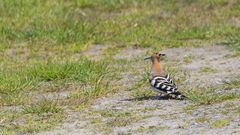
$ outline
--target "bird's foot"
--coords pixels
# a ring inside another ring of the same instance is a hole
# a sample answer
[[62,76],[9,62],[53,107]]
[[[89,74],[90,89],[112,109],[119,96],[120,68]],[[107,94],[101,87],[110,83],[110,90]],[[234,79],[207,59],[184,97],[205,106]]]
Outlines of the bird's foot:
[[167,93],[160,93],[159,96],[161,97],[165,97],[170,95]]
[[183,95],[176,95],[176,99],[181,100],[183,100],[187,98]]

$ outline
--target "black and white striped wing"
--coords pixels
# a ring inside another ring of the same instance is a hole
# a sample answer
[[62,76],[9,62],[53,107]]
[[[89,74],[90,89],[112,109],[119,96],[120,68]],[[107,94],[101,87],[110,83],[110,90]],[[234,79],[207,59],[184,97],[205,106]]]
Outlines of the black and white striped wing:
[[157,76],[153,77],[150,81],[152,87],[160,91],[160,92],[173,93],[177,92],[177,88],[175,84],[171,78],[170,77],[168,73],[165,77],[159,76]]

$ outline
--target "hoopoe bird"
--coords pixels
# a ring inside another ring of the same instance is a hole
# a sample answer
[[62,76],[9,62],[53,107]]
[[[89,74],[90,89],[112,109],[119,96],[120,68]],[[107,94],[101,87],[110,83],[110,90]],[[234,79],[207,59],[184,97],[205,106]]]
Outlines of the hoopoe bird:
[[165,54],[162,54],[158,52],[151,55],[151,56],[144,59],[145,60],[151,59],[152,63],[151,71],[150,73],[150,77],[149,81],[153,89],[154,90],[161,93],[162,94],[169,94],[174,95],[176,99],[182,99],[180,100],[187,98],[184,95],[179,92],[177,87],[173,80],[169,77],[171,76],[163,70],[160,62],[160,58],[161,56],[165,56]]

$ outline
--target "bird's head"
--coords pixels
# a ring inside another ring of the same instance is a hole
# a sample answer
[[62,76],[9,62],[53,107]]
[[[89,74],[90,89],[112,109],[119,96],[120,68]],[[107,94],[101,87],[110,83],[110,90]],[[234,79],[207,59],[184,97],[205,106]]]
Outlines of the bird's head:
[[150,58],[152,62],[158,61],[159,62],[160,61],[160,57],[163,56],[167,55],[165,54],[163,54],[159,52],[155,52],[157,53],[154,53],[150,56],[143,59],[145,60],[149,60]]

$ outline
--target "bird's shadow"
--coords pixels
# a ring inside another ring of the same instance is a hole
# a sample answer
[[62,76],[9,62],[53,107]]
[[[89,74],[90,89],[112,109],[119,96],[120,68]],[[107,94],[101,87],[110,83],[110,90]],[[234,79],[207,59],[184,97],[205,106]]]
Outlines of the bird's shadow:
[[177,99],[169,95],[165,95],[167,96],[146,96],[132,98],[122,100],[124,101],[136,101],[151,100],[177,100]]

